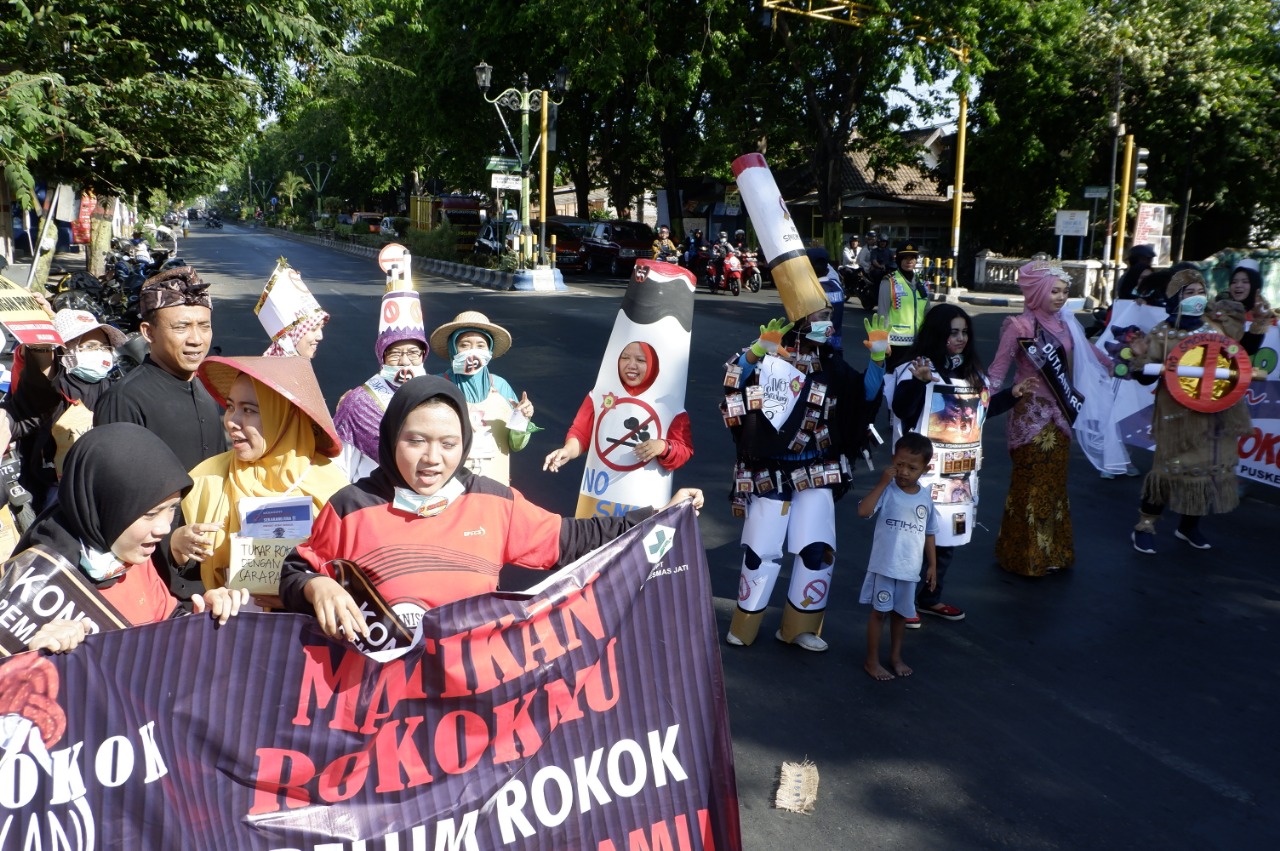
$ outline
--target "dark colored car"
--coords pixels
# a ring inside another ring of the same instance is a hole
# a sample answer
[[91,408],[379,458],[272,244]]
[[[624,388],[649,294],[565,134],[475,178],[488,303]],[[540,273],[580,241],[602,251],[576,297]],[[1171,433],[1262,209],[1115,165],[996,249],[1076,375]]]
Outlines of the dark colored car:
[[548,244],[555,238],[555,253],[556,267],[564,271],[580,271],[584,270],[583,238],[591,228],[589,221],[580,224],[551,220],[547,220],[546,229]]
[[655,239],[654,231],[647,225],[639,222],[620,220],[595,223],[592,230],[582,241],[584,272],[595,273],[607,270],[608,274],[618,277],[629,275],[637,259],[647,259],[652,257],[652,246]]

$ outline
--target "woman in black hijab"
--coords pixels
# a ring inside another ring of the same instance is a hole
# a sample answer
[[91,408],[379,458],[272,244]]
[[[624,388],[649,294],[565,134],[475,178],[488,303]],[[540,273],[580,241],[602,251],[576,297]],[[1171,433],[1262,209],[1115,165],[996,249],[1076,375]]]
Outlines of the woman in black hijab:
[[[172,451],[151,431],[132,423],[116,423],[96,427],[81,437],[68,453],[57,502],[40,515],[18,545],[18,553],[37,545],[60,556],[88,577],[98,592],[134,626],[170,618],[178,607],[152,561],[158,545],[167,537],[180,499],[193,483]],[[87,633],[87,622],[60,619],[41,627],[27,647],[65,653],[79,644]],[[218,589],[193,597],[196,612],[208,610],[224,624],[248,600],[247,592]]]
[[[468,470],[462,463],[469,451],[472,437],[464,394],[452,382],[437,376],[422,376],[406,382],[394,394],[382,419],[379,434],[379,467],[373,474],[336,493],[313,523],[312,536],[285,559],[281,580],[281,594],[286,610],[315,614],[326,635],[368,638],[368,625],[350,594],[334,579],[333,560],[352,560],[411,630],[426,609],[497,590],[499,570],[505,563],[544,570],[568,564],[654,514],[655,508],[639,508],[619,517],[563,518],[529,503],[518,491]],[[702,493],[692,488],[678,491],[667,506],[692,498],[695,509],[702,507]]]

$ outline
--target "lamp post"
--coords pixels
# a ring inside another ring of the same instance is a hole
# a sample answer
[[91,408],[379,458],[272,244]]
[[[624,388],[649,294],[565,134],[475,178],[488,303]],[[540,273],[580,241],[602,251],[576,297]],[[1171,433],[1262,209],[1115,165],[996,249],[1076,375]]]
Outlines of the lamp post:
[[317,212],[317,222],[321,217],[321,205],[324,188],[336,163],[337,157],[336,152],[331,152],[329,162],[313,161],[304,164],[305,156],[302,152],[298,153],[298,162],[302,167],[305,175],[310,179],[312,186],[316,188]]
[[262,201],[262,207],[265,209],[267,205],[267,195],[274,182],[270,180],[258,179],[260,180],[251,180],[251,190],[256,190]]
[[[547,117],[549,104],[561,104],[568,85],[568,70],[562,65],[556,72],[551,92],[540,89],[529,90],[527,74],[520,74],[520,88],[508,88],[492,98],[487,97],[493,68],[482,61],[475,69],[477,84],[486,101],[493,104],[502,122],[512,148],[519,158],[521,169],[521,213],[522,233],[527,234],[530,228],[529,205],[530,152],[529,147],[529,115],[535,111],[541,114],[540,142],[542,149],[540,176],[540,200],[542,211],[539,243],[541,251],[545,254],[545,224],[547,215],[546,186],[547,174],[546,155]],[[521,143],[517,147],[501,111],[503,107],[521,115]],[[522,248],[520,255],[523,261],[530,259]]]

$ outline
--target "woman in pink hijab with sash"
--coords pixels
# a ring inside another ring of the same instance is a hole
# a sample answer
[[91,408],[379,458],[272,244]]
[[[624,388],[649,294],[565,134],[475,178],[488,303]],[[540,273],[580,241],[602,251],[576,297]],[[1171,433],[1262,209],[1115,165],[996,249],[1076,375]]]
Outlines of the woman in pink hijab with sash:
[[1027,576],[1044,576],[1071,566],[1075,558],[1067,487],[1067,476],[1072,430],[1084,400],[1072,375],[1091,365],[1074,361],[1073,353],[1105,363],[1102,355],[1090,346],[1076,317],[1064,309],[1071,281],[1062,267],[1051,261],[1037,260],[1020,267],[1017,280],[1024,297],[1024,312],[1003,321],[999,346],[989,372],[992,391],[1002,388],[1011,366],[1015,367],[1015,384],[1035,377],[1034,388],[1020,396],[1008,418],[1007,433],[1014,469],[994,553],[1002,570]]

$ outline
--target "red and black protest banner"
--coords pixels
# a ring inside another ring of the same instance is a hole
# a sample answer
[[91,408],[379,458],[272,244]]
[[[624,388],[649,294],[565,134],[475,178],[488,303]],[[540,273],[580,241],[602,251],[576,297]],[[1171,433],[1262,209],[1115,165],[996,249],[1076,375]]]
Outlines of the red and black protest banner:
[[94,635],[65,657],[22,653],[0,664],[0,848],[175,848],[334,851],[429,851],[436,849],[589,849],[599,851],[738,849],[741,842],[723,679],[704,554],[693,509],[688,503],[654,517],[547,581],[531,595],[486,595],[425,612],[420,641],[393,661],[378,661],[322,636],[311,617],[281,614],[244,614],[222,627],[200,615]]

